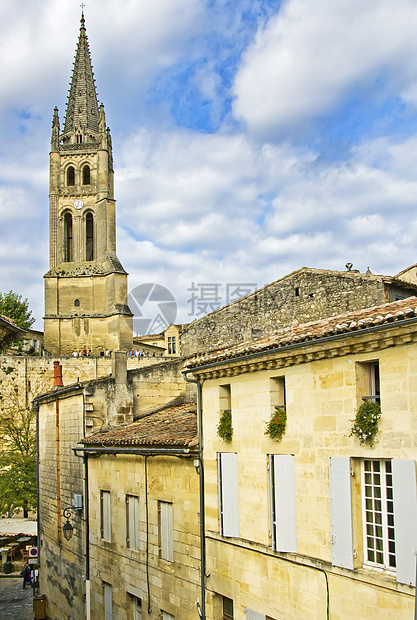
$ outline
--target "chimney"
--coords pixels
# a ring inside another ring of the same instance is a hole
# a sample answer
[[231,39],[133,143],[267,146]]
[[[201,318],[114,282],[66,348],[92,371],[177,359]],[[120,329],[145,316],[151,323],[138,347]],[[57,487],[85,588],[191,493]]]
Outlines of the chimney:
[[114,379],[116,384],[120,384],[127,385],[127,356],[126,352],[122,351],[112,351],[112,376]]
[[54,375],[53,388],[59,387],[63,387],[62,368],[62,367],[59,361],[54,361]]

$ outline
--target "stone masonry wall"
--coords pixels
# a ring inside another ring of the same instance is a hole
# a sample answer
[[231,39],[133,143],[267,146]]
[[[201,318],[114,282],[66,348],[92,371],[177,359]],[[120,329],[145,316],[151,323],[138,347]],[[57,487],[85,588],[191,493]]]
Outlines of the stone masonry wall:
[[[220,348],[264,335],[284,326],[312,321],[350,311],[390,302],[389,278],[370,274],[363,274],[356,272],[343,272],[303,268],[288,275],[243,298],[192,322],[181,337],[181,354],[187,356],[197,352]],[[397,284],[395,291],[406,296],[412,295],[416,292],[408,289],[405,283],[403,288]]]

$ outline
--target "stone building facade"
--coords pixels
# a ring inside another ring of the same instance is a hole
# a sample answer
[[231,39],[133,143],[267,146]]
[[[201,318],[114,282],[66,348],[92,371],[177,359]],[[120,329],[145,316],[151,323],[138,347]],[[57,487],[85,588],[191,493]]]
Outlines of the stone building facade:
[[127,304],[127,275],[116,255],[115,202],[113,186],[113,161],[110,131],[107,127],[103,104],[98,104],[83,14],[69,94],[63,131],[61,133],[57,107],[53,115],[50,161],[50,186],[49,199],[50,221],[50,269],[45,275],[45,302],[44,335],[45,349],[54,355],[69,355],[75,350],[90,349],[94,355],[105,350],[130,350],[132,346],[132,315]]
[[[197,511],[196,504],[190,501],[191,495],[198,497],[198,481],[191,458],[196,442],[195,405],[188,405],[183,417],[192,416],[192,429],[187,427],[187,438],[181,439],[182,410],[178,403],[193,401],[193,391],[184,381],[181,373],[182,361],[173,359],[144,368],[127,371],[127,354],[118,351],[112,358],[112,374],[107,377],[55,388],[35,399],[39,439],[39,510],[40,588],[46,594],[48,618],[83,618],[86,610],[84,596],[88,594],[84,585],[90,566],[88,558],[91,554],[91,574],[97,579],[92,590],[91,606],[96,606],[92,618],[100,617],[103,582],[116,588],[114,579],[117,574],[119,586],[125,577],[131,588],[115,595],[115,604],[124,609],[127,594],[143,593],[135,598],[144,599],[143,566],[144,549],[142,532],[141,554],[132,555],[120,537],[125,523],[126,514],[120,503],[123,494],[141,496],[140,516],[143,523],[143,483],[145,450],[128,460],[123,456],[117,460],[109,453],[96,460],[91,455],[87,463],[73,452],[86,435],[96,439],[85,440],[90,445],[102,445],[115,429],[119,429],[120,445],[130,446],[134,442],[128,433],[130,428],[136,428],[142,448],[147,445],[139,431],[150,421],[153,434],[153,450],[159,438],[164,458],[149,461],[149,507],[150,552],[155,563],[154,573],[160,564],[155,540],[158,515],[158,501],[171,501],[183,489],[184,506],[177,506],[175,514],[180,517],[179,531],[188,531],[191,542],[186,543],[186,536],[178,540],[180,557],[185,555],[184,549],[196,544],[194,528],[190,523]],[[98,550],[100,535],[100,509],[97,503],[97,491],[104,488],[113,490],[113,518],[114,544],[105,544],[102,551]],[[160,598],[168,613],[174,603],[155,591],[161,583],[161,574],[151,578],[153,597]],[[70,542],[63,535],[63,527],[66,521],[62,511],[70,507],[74,533]],[[169,578],[173,570],[173,564],[166,564],[164,569],[171,588],[185,592],[183,584]],[[169,433],[178,434],[182,453],[169,456],[169,446],[179,450]],[[74,510],[74,495],[82,496],[84,509]],[[168,404],[173,406],[161,420],[155,412]],[[184,567],[182,578],[188,582],[190,576]],[[124,549],[124,561],[120,560],[120,544]],[[142,418],[146,421],[135,427],[137,418]],[[131,561],[135,557],[138,564],[134,570]],[[92,536],[87,550],[86,536]],[[102,555],[105,551],[111,554],[106,560]],[[162,440],[168,428],[168,439]],[[197,551],[189,551],[196,558]],[[182,458],[189,459],[185,465]],[[89,470],[92,476],[89,484]]]
[[[206,617],[217,620],[223,616],[243,620],[313,619],[334,618],[405,619],[413,616],[417,543],[416,429],[417,413],[417,298],[412,298],[282,330],[273,336],[190,358],[185,368],[201,384],[205,481],[205,528],[207,571]],[[358,409],[364,402],[380,403],[381,418],[377,419],[378,435],[372,446],[350,431]],[[268,422],[285,413],[286,427],[281,440],[273,440],[266,432]],[[232,439],[226,442],[217,433],[219,418],[224,410],[231,411]]]
[[199,351],[204,351],[223,347],[271,333],[282,327],[316,320],[349,311],[382,304],[416,294],[417,290],[416,283],[406,282],[395,278],[354,271],[341,272],[303,267],[245,297],[190,323],[181,336],[181,355],[187,356]]

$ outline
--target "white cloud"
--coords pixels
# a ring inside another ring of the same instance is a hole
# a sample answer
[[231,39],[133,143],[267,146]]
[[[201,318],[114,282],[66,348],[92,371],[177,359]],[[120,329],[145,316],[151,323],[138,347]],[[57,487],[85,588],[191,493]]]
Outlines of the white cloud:
[[235,102],[233,107],[236,116],[246,122],[250,130],[263,137],[276,132],[283,133],[296,131],[314,116],[330,112],[351,89],[374,87],[373,81],[379,76],[398,85],[406,92],[411,71],[416,78],[416,69],[411,68],[411,61],[417,54],[417,10],[413,0],[399,0],[394,4],[389,0],[288,0],[277,15],[271,18],[267,26],[259,30],[254,42],[245,53],[234,83]]

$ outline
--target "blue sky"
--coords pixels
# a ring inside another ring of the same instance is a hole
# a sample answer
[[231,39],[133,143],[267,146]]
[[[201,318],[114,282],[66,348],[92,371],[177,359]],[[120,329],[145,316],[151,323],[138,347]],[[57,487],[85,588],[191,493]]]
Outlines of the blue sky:
[[[392,275],[417,262],[415,243],[417,235],[417,6],[413,0],[309,0],[155,0],[151,3],[110,0],[88,0],[84,10],[99,100],[104,103],[114,147],[117,212],[117,253],[129,275],[129,290],[143,283],[158,283],[172,291],[178,305],[178,322],[193,320],[190,288],[217,283],[217,304],[225,303],[232,283],[263,285],[303,266],[344,270],[348,261],[361,271]],[[0,101],[0,291],[14,290],[28,298],[41,330],[43,311],[43,275],[48,269],[48,157],[53,107],[58,106],[62,125],[80,19],[80,3],[67,0],[15,0],[12,4],[0,0],[0,17],[3,28],[0,50],[2,83]]]

